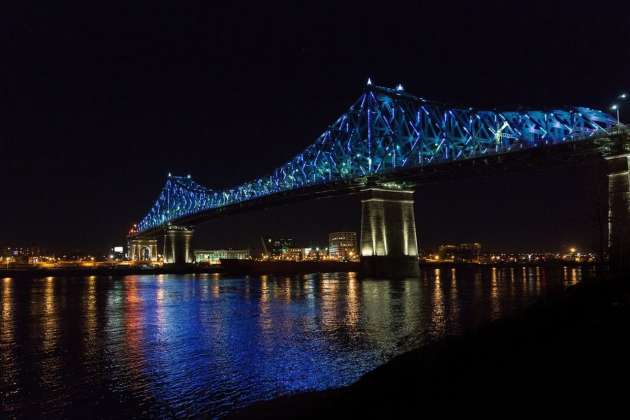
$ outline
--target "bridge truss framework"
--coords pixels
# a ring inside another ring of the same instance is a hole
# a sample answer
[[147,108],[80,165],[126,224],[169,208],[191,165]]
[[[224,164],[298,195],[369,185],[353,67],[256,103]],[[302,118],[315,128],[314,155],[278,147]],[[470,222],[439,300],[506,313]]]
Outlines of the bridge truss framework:
[[224,190],[214,190],[200,185],[189,176],[169,176],[158,198],[148,213],[136,226],[136,233],[153,231],[212,210],[217,210],[284,192],[316,189],[341,183],[358,184],[370,179],[428,169],[444,164],[502,155],[550,146],[578,142],[606,134],[617,121],[602,111],[584,107],[543,111],[520,110],[512,111],[485,111],[468,108],[454,108],[407,94],[401,87],[394,89],[368,85],[361,97],[324,132],[314,143],[269,175]]

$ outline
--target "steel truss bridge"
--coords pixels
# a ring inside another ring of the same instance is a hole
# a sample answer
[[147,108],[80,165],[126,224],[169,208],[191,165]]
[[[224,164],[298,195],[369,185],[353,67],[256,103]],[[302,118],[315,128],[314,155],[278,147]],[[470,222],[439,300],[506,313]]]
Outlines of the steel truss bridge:
[[369,81],[364,91],[355,103],[318,137],[314,143],[270,174],[231,188],[216,190],[200,185],[189,176],[169,176],[158,198],[149,211],[134,228],[134,236],[150,236],[171,225],[193,225],[218,215],[279,204],[286,202],[353,192],[372,183],[386,184],[391,182],[415,184],[451,175],[456,167],[460,174],[475,173],[486,168],[509,162],[514,166],[529,166],[533,160],[566,159],[568,149],[570,153],[591,152],[597,140],[607,136],[617,121],[609,115],[596,109],[577,107],[563,109],[502,111],[452,107],[411,95],[400,86],[394,89],[372,85]]

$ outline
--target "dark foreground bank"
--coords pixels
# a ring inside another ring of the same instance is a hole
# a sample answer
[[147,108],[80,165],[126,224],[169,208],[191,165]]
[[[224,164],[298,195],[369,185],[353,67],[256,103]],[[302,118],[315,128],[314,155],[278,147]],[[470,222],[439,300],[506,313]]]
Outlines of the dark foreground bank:
[[299,394],[258,403],[234,414],[233,418],[334,418],[338,417],[405,418],[417,417],[430,412],[480,414],[497,414],[508,418],[524,414],[579,413],[596,412],[600,417],[625,411],[630,378],[630,282],[624,278],[587,281],[567,289],[566,293],[549,301],[539,302],[514,317],[498,321],[460,337],[450,337],[426,347],[402,355],[363,377],[353,385],[339,389]]

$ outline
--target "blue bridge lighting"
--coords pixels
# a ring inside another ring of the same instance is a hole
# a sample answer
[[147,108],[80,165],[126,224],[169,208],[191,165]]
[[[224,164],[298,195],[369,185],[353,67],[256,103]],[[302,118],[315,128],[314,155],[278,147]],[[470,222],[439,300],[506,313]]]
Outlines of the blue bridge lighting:
[[404,91],[401,84],[395,89],[376,86],[369,80],[361,97],[307,148],[269,175],[224,190],[212,190],[197,183],[189,176],[182,177],[169,175],[159,197],[148,213],[137,225],[139,233],[165,226],[182,217],[283,192],[334,182],[395,172],[401,169],[420,168],[432,165],[490,155],[503,154],[521,150],[583,140],[604,134],[616,123],[616,119],[599,110],[583,107],[542,111],[519,110],[511,111],[477,110],[470,108],[454,108],[414,96]]

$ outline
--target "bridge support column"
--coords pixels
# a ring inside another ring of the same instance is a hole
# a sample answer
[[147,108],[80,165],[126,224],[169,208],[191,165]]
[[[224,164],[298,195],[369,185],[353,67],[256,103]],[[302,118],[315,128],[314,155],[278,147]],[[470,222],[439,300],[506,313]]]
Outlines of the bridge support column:
[[622,155],[607,157],[608,173],[608,213],[609,233],[608,240],[610,264],[611,270],[619,272],[630,272],[630,154],[624,154]]
[[174,264],[179,265],[192,263],[193,261],[191,243],[193,233],[192,229],[186,227],[170,225],[165,229],[164,244],[164,262],[168,264]]
[[413,191],[409,190],[378,188],[369,188],[362,191],[362,213],[360,250],[361,254],[361,268],[364,275],[374,277],[411,277],[419,275],[418,249],[416,231],[414,211]]

